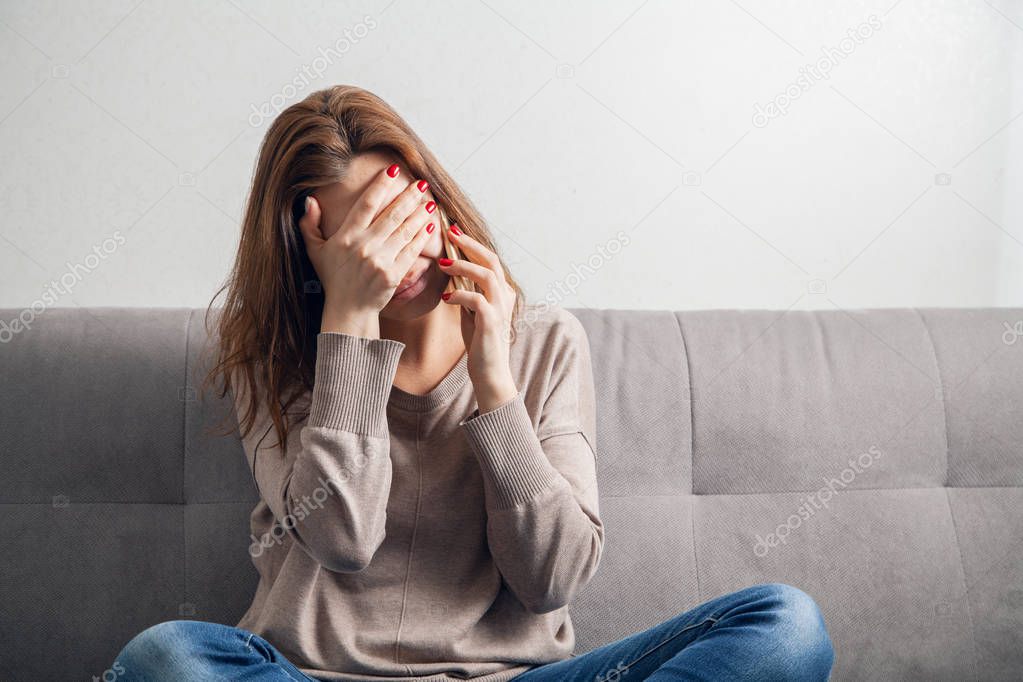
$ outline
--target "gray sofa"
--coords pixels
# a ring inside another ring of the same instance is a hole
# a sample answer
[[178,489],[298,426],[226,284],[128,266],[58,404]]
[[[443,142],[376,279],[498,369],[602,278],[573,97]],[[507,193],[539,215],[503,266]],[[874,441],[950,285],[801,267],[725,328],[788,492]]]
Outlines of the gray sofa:
[[[837,651],[833,680],[920,680],[1020,679],[1023,662],[1023,334],[1022,309],[900,309],[805,312],[731,311],[625,311],[570,308],[589,330],[598,395],[598,474],[608,545],[597,574],[571,607],[580,652],[648,626],[716,595],[759,582],[786,582],[809,592],[821,606]],[[248,555],[248,516],[256,498],[237,438],[209,432],[230,407],[201,399],[198,389],[205,338],[201,309],[51,309],[31,318],[30,329],[0,333],[2,460],[0,483],[0,680],[101,680],[119,648],[141,628],[179,617],[234,624],[248,604],[257,580]],[[22,311],[2,310],[0,320],[10,322]]]

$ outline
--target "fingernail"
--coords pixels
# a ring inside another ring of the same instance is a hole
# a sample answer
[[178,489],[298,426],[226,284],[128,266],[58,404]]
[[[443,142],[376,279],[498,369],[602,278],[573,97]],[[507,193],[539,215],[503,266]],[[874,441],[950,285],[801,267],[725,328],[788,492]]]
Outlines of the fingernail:
[[428,213],[432,213],[435,209],[436,205],[434,201],[429,201],[425,206],[425,208]]
[[312,197],[310,196],[306,196],[304,203],[304,213],[308,213],[311,207],[312,201]]
[[417,183],[417,187],[421,192],[425,192],[428,187],[429,187],[429,183],[425,180],[421,180]]
[[446,292],[442,294],[442,299],[445,301],[449,300],[450,296],[451,296],[451,292]]
[[462,233],[456,224],[452,223],[450,226],[450,232],[455,235],[461,235]]
[[392,164],[387,170],[388,175],[393,178],[397,176],[400,172],[400,168],[398,164]]
[[443,266],[449,266],[453,263],[452,259],[444,257],[442,257],[438,259],[439,264]]
[[433,230],[435,229],[435,225],[432,222],[427,225],[426,230],[427,234],[432,234]]

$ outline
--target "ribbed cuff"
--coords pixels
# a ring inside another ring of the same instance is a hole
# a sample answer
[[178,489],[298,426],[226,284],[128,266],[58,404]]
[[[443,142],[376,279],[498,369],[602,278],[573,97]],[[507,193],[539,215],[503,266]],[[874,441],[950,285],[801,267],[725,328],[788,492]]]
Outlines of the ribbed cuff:
[[514,398],[493,410],[480,414],[476,411],[458,424],[463,429],[479,461],[486,484],[496,494],[496,508],[508,508],[529,500],[548,488],[560,475],[556,468],[551,464],[543,450],[533,427],[520,390]]
[[362,337],[339,332],[322,332],[317,335],[317,353],[314,384],[308,425],[338,429],[381,438],[387,434],[386,408],[398,363],[405,344],[396,340]]

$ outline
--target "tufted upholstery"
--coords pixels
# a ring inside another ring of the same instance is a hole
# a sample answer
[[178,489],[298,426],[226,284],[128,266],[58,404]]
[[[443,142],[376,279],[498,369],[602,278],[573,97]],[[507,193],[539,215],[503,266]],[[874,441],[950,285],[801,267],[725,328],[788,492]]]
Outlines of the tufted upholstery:
[[[758,582],[788,582],[810,593],[821,605],[837,651],[834,679],[1018,679],[1023,654],[1023,338],[1011,332],[1023,309],[899,309],[838,311],[620,311],[571,308],[589,332],[598,394],[598,471],[608,547],[596,576],[571,606],[580,652],[653,624],[713,596]],[[182,617],[234,624],[249,603],[257,578],[248,558],[248,516],[256,498],[236,435],[218,436],[209,429],[231,414],[228,404],[204,399],[199,392],[206,338],[201,309],[50,309],[0,346],[2,451],[0,551],[0,680],[85,679],[102,675],[123,643],[149,624]],[[20,311],[1,310],[0,320],[14,319]]]

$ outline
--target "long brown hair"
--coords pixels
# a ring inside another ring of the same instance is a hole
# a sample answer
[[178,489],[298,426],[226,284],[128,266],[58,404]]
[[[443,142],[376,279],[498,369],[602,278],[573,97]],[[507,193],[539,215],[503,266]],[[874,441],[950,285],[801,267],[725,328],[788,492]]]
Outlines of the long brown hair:
[[[243,438],[254,428],[261,401],[265,401],[282,450],[296,419],[287,411],[313,386],[317,341],[324,300],[315,271],[308,258],[297,222],[305,196],[318,188],[342,180],[354,156],[375,150],[398,154],[415,177],[427,179],[437,204],[462,231],[496,252],[490,231],[479,212],[407,123],[381,98],[357,86],[338,85],[315,92],[281,112],[269,127],[262,142],[246,206],[236,258],[228,280],[214,296],[204,318],[209,339],[215,337],[216,356],[203,384],[204,390],[219,380],[219,398],[245,391],[245,400],[236,423]],[[522,290],[501,260],[508,282],[518,294],[511,329],[525,306]],[[217,298],[226,291],[226,298],[212,334],[210,321]]]

